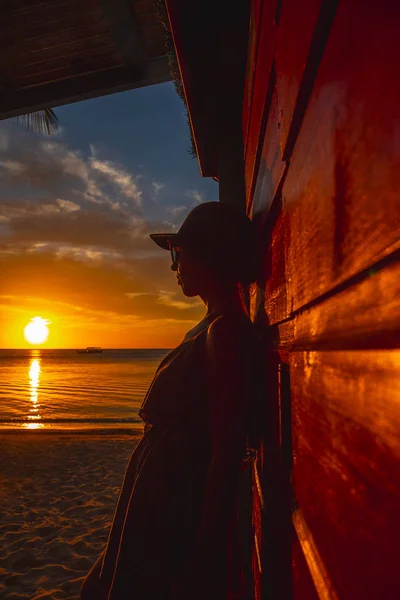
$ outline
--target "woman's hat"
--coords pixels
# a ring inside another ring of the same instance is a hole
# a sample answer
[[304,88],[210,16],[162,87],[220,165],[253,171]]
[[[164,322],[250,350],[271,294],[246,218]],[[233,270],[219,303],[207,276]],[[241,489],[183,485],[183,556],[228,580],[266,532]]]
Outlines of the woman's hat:
[[179,246],[185,244],[212,250],[233,247],[238,244],[246,228],[251,227],[251,222],[246,215],[230,205],[216,201],[200,204],[191,210],[179,229],[177,233],[160,233],[150,234],[151,239],[159,246],[164,249],[169,250],[171,245]]
[[215,201],[201,204],[192,209],[176,233],[162,233],[150,234],[151,239],[163,249],[169,250],[172,245],[190,247],[215,271],[221,280],[239,281],[246,287],[257,279],[259,267],[260,252],[253,224],[245,213],[228,204]]

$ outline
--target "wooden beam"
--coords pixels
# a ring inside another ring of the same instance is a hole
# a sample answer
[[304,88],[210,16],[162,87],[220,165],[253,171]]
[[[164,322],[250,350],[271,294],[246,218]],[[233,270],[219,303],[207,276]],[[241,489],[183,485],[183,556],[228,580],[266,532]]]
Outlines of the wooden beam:
[[[245,199],[244,158],[242,125],[243,91],[245,78],[249,20],[249,3],[245,1],[236,2],[233,8],[228,0],[224,0],[221,4],[219,16],[217,68],[217,80],[213,91],[216,97],[217,115],[216,123],[218,155],[219,200],[235,206],[245,212]],[[202,132],[203,136],[209,136],[208,132]]]
[[136,71],[131,68],[116,68],[83,76],[75,79],[70,79],[49,84],[14,93],[2,98],[0,105],[0,120],[39,110],[58,106],[137,88],[169,81],[171,77],[169,69],[168,58],[164,56],[149,61],[144,74],[140,68]]
[[147,59],[145,45],[140,30],[136,14],[131,4],[126,0],[101,0],[102,11],[105,19],[110,29],[115,46],[127,67],[131,66],[135,68],[141,67],[144,68]]
[[306,310],[302,311],[291,319],[276,326],[279,337],[279,347],[290,351],[325,350],[332,350],[390,349],[399,347],[400,331],[400,250],[393,254],[393,261],[380,271],[372,266],[365,278],[350,287],[342,290]]

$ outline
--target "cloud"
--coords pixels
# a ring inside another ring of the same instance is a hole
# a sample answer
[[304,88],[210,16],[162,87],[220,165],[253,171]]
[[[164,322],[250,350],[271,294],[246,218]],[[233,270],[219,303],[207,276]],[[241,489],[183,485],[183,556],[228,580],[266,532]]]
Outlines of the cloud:
[[147,292],[130,292],[132,293],[127,292],[125,295],[129,298],[132,299],[137,297],[144,296],[154,295],[155,294],[150,294]]
[[27,200],[0,200],[0,212],[4,220],[10,222],[14,219],[17,219],[29,216],[41,218],[44,216],[60,212],[60,206],[54,202],[46,201],[41,203],[35,202],[30,202]]
[[81,208],[77,203],[59,198],[56,201],[59,207],[63,210],[68,213],[70,212],[74,212],[81,209]]
[[[138,318],[155,319],[167,318],[180,320],[185,319],[198,320],[204,312],[204,306],[196,299],[186,299],[177,288],[175,276],[170,269],[170,261],[168,256],[163,256],[139,259],[130,258],[120,262],[106,256],[101,260],[82,261],[70,254],[61,254],[57,256],[43,248],[41,252],[21,252],[17,255],[0,256],[1,288],[2,294],[20,298],[23,303],[27,297],[41,298],[49,302],[57,302],[72,306],[76,309],[96,311],[110,311],[122,315],[133,315]],[[12,299],[9,304],[14,304]]]
[[[101,156],[92,145],[86,153],[72,148],[60,137],[49,139],[14,131],[12,135],[0,132],[0,286],[3,315],[19,306],[23,314],[25,306],[36,313],[42,306],[65,321],[66,327],[79,327],[80,314],[95,328],[106,321],[109,327],[134,327],[135,332],[140,328],[146,340],[146,326],[153,329],[154,339],[168,338],[167,331],[182,332],[184,327],[199,320],[204,315],[204,307],[201,301],[184,297],[170,268],[170,257],[149,238],[150,233],[158,231],[175,231],[185,216],[203,198],[197,190],[180,189],[169,182],[165,185],[145,172],[138,175],[122,164],[110,159],[103,147]],[[162,202],[154,199],[162,192]]]
[[169,205],[166,209],[167,214],[172,217],[173,221],[174,222],[169,224],[175,229],[179,223],[180,225],[189,212],[199,204],[203,202],[205,197],[201,194],[198,190],[194,189],[192,190],[188,190],[185,192],[185,196],[190,198],[191,202],[188,203],[187,201],[181,204],[175,204]]
[[194,189],[190,190],[187,190],[186,192],[186,196],[190,197],[193,201],[194,205],[196,205],[201,203],[204,201],[204,197],[198,190]]
[[128,298],[133,299],[140,297],[145,296],[149,299],[152,298],[152,299],[156,298],[158,302],[166,306],[178,309],[179,310],[190,310],[196,307],[203,306],[202,300],[197,299],[193,299],[181,300],[177,299],[177,294],[173,291],[161,290],[161,291],[152,293],[146,292],[129,292],[125,294]]
[[[156,231],[175,231],[189,211],[203,199],[198,189],[180,190],[169,186],[162,203],[155,202],[156,195],[166,188],[165,184],[157,180],[151,180],[143,173],[136,175],[120,164],[99,156],[99,151],[91,144],[87,154],[72,148],[60,137],[49,139],[14,131],[12,136],[4,133],[3,137],[6,141],[0,148],[0,210],[2,225],[0,235],[7,238],[9,252],[13,241],[16,245],[40,243],[69,245],[74,249],[80,245],[84,248],[82,255],[88,257],[88,247],[93,254],[109,249],[144,255],[160,252],[149,238],[149,233]],[[182,203],[175,201],[180,195]]]
[[118,168],[109,161],[101,161],[92,156],[90,159],[90,164],[92,168],[100,173],[117,185],[123,195],[134,200],[138,207],[141,207],[142,199],[142,194],[134,180],[132,175],[128,173],[121,168]]
[[142,194],[134,174],[129,172],[123,167],[111,161],[103,160],[96,156],[94,147],[90,146],[89,156],[70,148],[60,139],[50,140],[17,133],[8,139],[8,145],[2,149],[0,144],[0,182],[20,196],[29,194],[31,201],[40,190],[41,196],[59,197],[75,203],[89,203],[106,206],[116,212],[142,214]]
[[9,174],[14,175],[21,175],[24,171],[24,165],[21,163],[17,161],[7,160],[3,160],[5,161],[0,161],[0,167],[1,167],[6,170]]
[[167,211],[170,214],[174,217],[180,217],[186,215],[189,211],[191,207],[189,207],[186,205],[179,205],[177,206],[175,205],[168,207]]
[[154,197],[156,197],[159,193],[165,186],[165,184],[158,182],[155,181],[151,183],[154,193]]
[[8,208],[7,216],[13,215],[8,224],[12,232],[12,241],[37,243],[44,242],[84,247],[93,246],[104,249],[125,250],[131,253],[142,251],[155,252],[156,248],[148,236],[148,224],[144,222],[133,222],[117,214],[110,214],[105,211],[91,211],[84,209],[75,209],[68,204],[60,206],[58,203],[37,205],[26,210],[27,206]]
[[179,300],[175,299],[176,294],[174,292],[162,290],[158,294],[158,299],[160,303],[170,307],[176,308],[180,310],[185,310],[192,309],[197,306],[203,306],[203,303],[198,299],[190,301],[191,300]]
[[8,146],[8,134],[4,131],[0,130],[0,151],[2,152],[6,150]]
[[[0,208],[1,222],[0,239],[7,239],[7,253],[30,244],[32,251],[37,251],[39,244],[47,244],[58,255],[62,252],[72,254],[80,259],[100,258],[105,252],[110,257],[110,251],[125,252],[129,254],[154,255],[159,251],[149,237],[149,233],[158,229],[163,231],[166,226],[162,219],[163,207],[158,212],[161,218],[157,221],[157,213],[150,219],[144,217],[143,194],[134,175],[112,161],[99,159],[92,145],[87,156],[70,148],[61,140],[50,140],[17,133],[9,139],[4,152],[0,151]],[[149,194],[155,189],[149,184]],[[159,190],[163,184],[157,182]],[[76,251],[80,245],[81,252]]]

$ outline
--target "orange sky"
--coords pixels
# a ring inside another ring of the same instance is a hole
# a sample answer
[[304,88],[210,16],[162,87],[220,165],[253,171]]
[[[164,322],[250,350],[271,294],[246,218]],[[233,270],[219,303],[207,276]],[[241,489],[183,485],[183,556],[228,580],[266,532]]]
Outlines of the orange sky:
[[0,348],[30,348],[22,332],[31,319],[38,316],[50,322],[50,334],[44,348],[79,348],[89,346],[109,348],[170,348],[180,343],[183,337],[205,314],[205,307],[199,299],[184,297],[172,271],[169,253],[160,249],[149,237],[150,232],[176,231],[190,210],[200,202],[218,199],[218,184],[201,177],[197,161],[189,157],[190,142],[185,112],[172,84],[165,84],[58,108],[61,132],[53,137],[34,135],[17,126],[4,122],[0,122]]
[[179,343],[184,335],[205,313],[204,305],[197,299],[186,299],[176,283],[175,275],[170,269],[169,253],[160,252],[160,256],[141,260],[140,266],[122,262],[117,268],[114,261],[109,264],[102,258],[83,260],[67,257],[58,258],[51,253],[43,254],[27,253],[9,257],[1,266],[1,276],[5,293],[0,296],[0,348],[31,348],[24,338],[23,331],[25,325],[36,315],[52,322],[49,326],[50,334],[43,348],[77,348],[92,345],[125,348],[169,348]]

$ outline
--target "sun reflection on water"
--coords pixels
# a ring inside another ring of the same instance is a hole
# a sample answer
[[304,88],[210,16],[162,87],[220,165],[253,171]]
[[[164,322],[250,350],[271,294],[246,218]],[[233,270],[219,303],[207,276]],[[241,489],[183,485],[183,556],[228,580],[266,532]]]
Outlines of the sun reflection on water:
[[[40,363],[40,358],[32,358],[30,364],[29,372],[28,373],[29,377],[30,399],[31,400],[30,413],[28,416],[28,419],[37,421],[41,418],[39,413],[39,409],[40,405],[38,401],[41,368]],[[31,429],[36,429],[43,426],[41,423],[36,422],[34,423],[26,423],[24,427]]]

